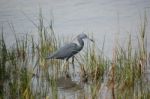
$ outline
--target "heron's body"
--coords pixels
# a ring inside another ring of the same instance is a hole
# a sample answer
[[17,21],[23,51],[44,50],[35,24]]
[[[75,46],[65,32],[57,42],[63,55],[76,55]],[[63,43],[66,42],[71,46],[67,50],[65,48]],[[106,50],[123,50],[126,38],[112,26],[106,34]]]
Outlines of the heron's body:
[[[81,51],[84,45],[84,43],[83,39],[88,38],[89,39],[86,34],[81,34],[77,36],[77,37],[79,44],[78,46],[76,43],[70,43],[62,47],[55,52],[51,54],[46,58],[48,59],[66,59],[67,62],[68,60],[68,59],[72,57],[76,54]],[[91,38],[90,40],[92,41]]]
[[[83,47],[82,48],[78,48],[80,47],[76,44],[74,43],[70,43],[62,47],[55,52],[51,54],[51,55],[46,58],[49,59],[66,59],[67,60],[79,52]],[[76,50],[77,49],[79,50]]]

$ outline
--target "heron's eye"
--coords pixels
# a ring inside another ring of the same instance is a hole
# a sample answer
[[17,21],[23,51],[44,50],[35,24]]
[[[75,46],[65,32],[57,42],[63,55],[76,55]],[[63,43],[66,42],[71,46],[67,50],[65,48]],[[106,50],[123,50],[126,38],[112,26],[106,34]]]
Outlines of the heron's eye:
[[84,38],[87,38],[87,35],[85,35]]

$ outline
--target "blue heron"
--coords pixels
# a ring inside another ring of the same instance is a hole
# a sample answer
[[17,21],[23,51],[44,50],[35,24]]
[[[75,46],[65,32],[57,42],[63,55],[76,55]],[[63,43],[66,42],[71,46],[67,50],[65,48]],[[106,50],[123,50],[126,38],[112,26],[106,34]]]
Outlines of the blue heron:
[[83,49],[84,43],[83,39],[87,39],[93,42],[93,40],[89,38],[86,34],[82,33],[83,34],[79,34],[77,37],[77,39],[79,43],[79,45],[78,45],[75,43],[71,43],[67,44],[59,49],[55,52],[49,55],[46,59],[66,59],[66,61],[70,60],[68,59],[72,57],[74,58],[74,55],[81,51]]
[[[55,52],[49,55],[46,59],[66,59],[66,64],[71,57],[72,57],[73,70],[74,68],[74,55],[81,51],[83,49],[84,43],[83,39],[87,39],[93,42],[93,40],[89,38],[86,34],[82,33],[83,34],[79,34],[77,37],[77,39],[79,43],[79,45],[78,45],[75,43],[71,43],[67,44],[59,49]],[[66,70],[65,73],[67,72]],[[66,75],[68,75],[67,73]]]

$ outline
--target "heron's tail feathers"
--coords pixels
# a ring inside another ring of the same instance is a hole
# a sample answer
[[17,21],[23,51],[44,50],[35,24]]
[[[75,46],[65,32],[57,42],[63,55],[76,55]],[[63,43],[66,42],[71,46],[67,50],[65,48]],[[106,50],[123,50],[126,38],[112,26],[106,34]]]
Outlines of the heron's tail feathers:
[[52,54],[51,54],[44,59],[51,59],[55,56]]

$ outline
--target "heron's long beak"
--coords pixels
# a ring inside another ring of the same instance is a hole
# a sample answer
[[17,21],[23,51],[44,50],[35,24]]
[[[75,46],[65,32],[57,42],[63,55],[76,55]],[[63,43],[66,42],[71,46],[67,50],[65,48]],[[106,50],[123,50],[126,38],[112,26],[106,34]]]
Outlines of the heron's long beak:
[[86,38],[89,40],[94,43],[94,40],[89,38]]

